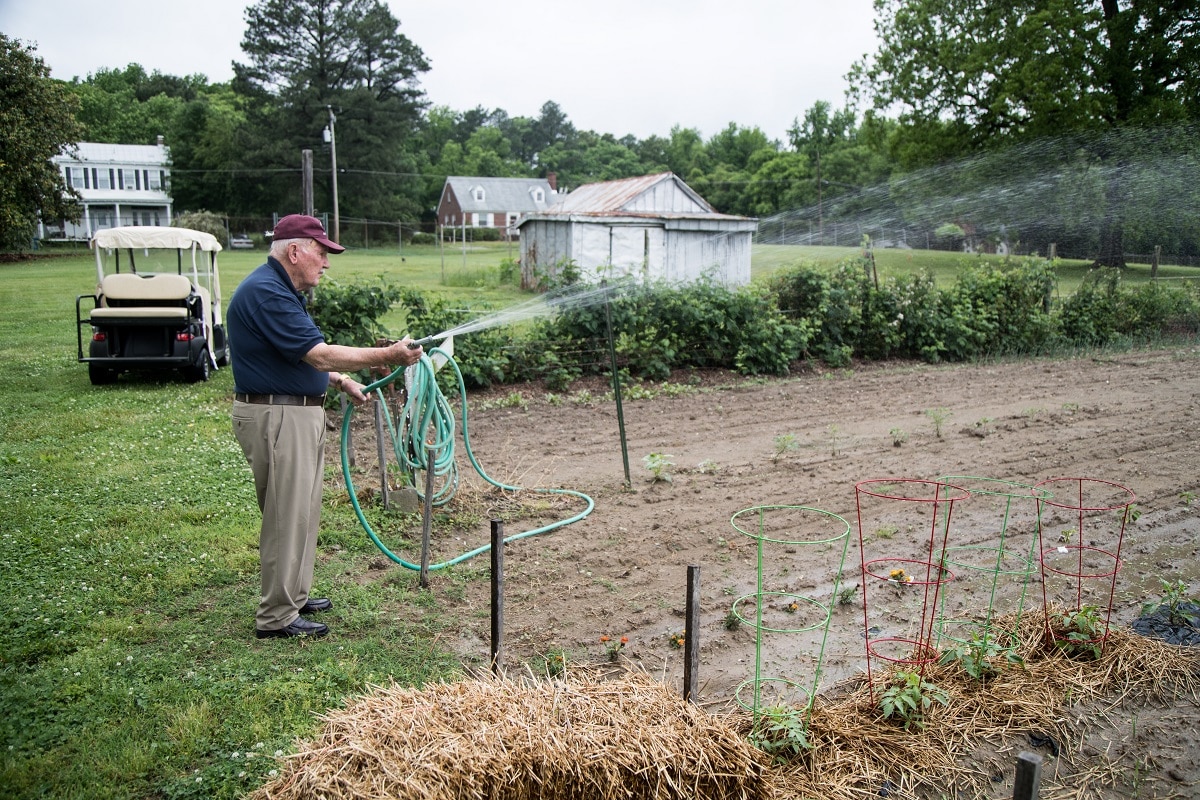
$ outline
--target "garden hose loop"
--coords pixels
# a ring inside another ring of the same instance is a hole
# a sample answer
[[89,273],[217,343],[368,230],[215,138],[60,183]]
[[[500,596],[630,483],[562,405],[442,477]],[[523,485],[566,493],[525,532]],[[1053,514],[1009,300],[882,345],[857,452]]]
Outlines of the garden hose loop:
[[[431,497],[435,505],[442,505],[452,499],[458,487],[459,477],[454,448],[456,428],[453,410],[438,385],[431,355],[440,354],[453,369],[462,403],[461,414],[462,441],[470,463],[478,475],[491,485],[506,491],[526,491],[521,487],[506,484],[490,477],[478,462],[472,449],[469,436],[465,384],[460,370],[450,354],[438,348],[431,348],[413,365],[408,396],[397,430],[381,390],[404,374],[406,368],[402,367],[363,388],[364,395],[375,392],[383,410],[385,431],[392,441],[393,451],[411,487],[424,499],[421,486],[411,477],[417,472],[424,472],[432,466],[436,485],[440,486]],[[354,406],[348,403],[343,415],[340,442],[342,472],[348,494],[358,520],[371,540],[389,559],[403,567],[419,572],[421,567],[398,556],[384,544],[365,516],[357,496],[350,470],[349,453],[349,435]],[[568,489],[536,488],[527,491],[575,496],[584,501],[586,508],[571,517],[537,528],[505,537],[506,543],[552,531],[583,519],[594,509],[594,501],[588,495]],[[452,566],[489,551],[491,547],[489,543],[443,562],[429,565],[431,571]]]

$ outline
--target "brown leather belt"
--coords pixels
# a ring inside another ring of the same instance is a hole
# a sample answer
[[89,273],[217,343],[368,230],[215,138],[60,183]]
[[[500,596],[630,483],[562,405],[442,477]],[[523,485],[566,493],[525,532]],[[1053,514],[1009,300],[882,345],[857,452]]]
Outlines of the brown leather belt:
[[323,406],[326,398],[324,394],[310,396],[274,394],[251,394],[238,392],[234,396],[235,400],[252,404],[282,405],[293,406]]

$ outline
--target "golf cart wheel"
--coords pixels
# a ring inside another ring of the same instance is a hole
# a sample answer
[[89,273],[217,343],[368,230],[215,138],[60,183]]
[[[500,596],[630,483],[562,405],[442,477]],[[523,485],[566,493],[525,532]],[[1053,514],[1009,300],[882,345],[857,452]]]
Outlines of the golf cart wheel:
[[207,381],[211,374],[211,363],[208,349],[204,348],[200,352],[196,362],[192,365],[183,369],[184,376],[187,381],[193,383]]
[[108,385],[117,382],[117,371],[94,363],[89,363],[88,366],[90,382],[94,385]]

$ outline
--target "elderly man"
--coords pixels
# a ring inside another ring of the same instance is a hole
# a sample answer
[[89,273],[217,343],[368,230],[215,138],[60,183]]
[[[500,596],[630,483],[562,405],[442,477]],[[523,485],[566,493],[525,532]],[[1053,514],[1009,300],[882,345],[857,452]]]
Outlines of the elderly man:
[[328,626],[304,617],[333,608],[330,599],[310,596],[321,506],[326,428],[324,410],[325,394],[331,386],[342,390],[358,405],[366,401],[362,385],[341,371],[354,371],[380,365],[412,365],[423,353],[406,339],[387,347],[351,347],[328,344],[306,310],[306,291],[316,286],[329,264],[328,254],[343,252],[345,248],[329,239],[319,219],[304,215],[288,215],[277,221],[267,262],[254,270],[237,288],[227,310],[235,393],[232,414],[233,429],[252,471],[262,518],[260,537],[261,598],[256,613],[256,638],[326,635]]

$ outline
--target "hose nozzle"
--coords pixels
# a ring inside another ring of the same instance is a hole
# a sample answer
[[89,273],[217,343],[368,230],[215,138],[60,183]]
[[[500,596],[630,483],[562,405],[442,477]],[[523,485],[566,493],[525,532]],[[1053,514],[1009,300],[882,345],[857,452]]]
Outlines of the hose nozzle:
[[436,335],[432,336],[428,336],[411,342],[408,345],[410,349],[416,349],[419,347],[424,347],[433,343],[444,337]]

